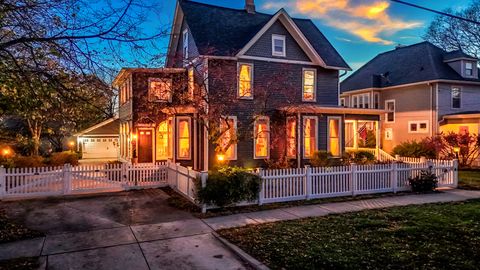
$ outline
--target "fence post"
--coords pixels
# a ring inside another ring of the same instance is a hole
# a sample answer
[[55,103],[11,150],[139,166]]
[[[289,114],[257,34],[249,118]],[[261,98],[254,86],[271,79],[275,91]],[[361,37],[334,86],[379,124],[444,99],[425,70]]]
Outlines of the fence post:
[[311,172],[311,168],[309,165],[305,165],[305,172],[306,178],[305,176],[306,186],[306,199],[309,200],[310,200],[312,192],[312,181]]
[[258,176],[260,177],[261,181],[260,185],[259,198],[259,202],[258,200],[259,205],[263,205],[264,197],[265,196],[264,193],[265,188],[264,175],[263,170],[262,168],[258,168]]
[[396,154],[398,155],[395,155],[395,160],[397,161],[401,161],[401,159],[400,155]]
[[124,162],[121,165],[121,174],[122,182],[124,190],[127,190],[128,188],[128,167],[127,169],[128,163]]
[[356,196],[357,190],[357,165],[354,163],[352,163],[351,166],[351,178],[350,176],[351,182],[352,192],[352,196]]
[[391,180],[392,188],[394,193],[397,193],[398,187],[398,173],[397,168],[398,166],[396,162],[393,162],[391,166],[392,167],[391,174]]
[[179,163],[175,163],[175,188],[178,188],[179,182],[179,173],[178,171],[180,170],[177,168],[181,165]]
[[6,168],[5,170],[4,166],[0,166],[0,199],[1,199],[6,196]]
[[423,163],[421,164],[426,163],[427,163],[427,160],[425,156],[421,156],[420,159],[420,163]]
[[63,168],[63,172],[64,190],[64,194],[70,194],[71,190],[71,180],[72,182],[71,165],[69,164],[64,164]]
[[458,159],[456,159],[452,161],[453,165],[453,184],[456,189],[458,186],[458,169],[459,163]]
[[[207,180],[208,176],[208,172],[204,171],[205,172],[201,172],[201,185],[202,189],[206,187]],[[207,209],[207,207],[206,203],[203,203],[202,206],[202,213],[206,213]]]

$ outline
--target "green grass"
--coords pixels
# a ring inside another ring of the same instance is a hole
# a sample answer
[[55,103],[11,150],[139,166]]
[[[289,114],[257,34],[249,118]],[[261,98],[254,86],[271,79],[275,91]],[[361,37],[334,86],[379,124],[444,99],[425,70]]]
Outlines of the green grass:
[[461,203],[436,204],[417,206],[411,206],[361,212],[256,225],[218,231],[221,235],[273,269],[478,269],[480,265],[480,200]]
[[469,189],[473,189],[480,190],[480,170],[463,170],[459,171],[459,186],[460,188]]

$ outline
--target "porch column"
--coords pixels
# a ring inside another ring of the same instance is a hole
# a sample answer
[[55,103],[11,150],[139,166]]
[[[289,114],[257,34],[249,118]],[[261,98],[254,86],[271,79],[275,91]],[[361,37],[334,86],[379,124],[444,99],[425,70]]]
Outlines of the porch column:
[[354,149],[357,150],[358,148],[358,120],[354,120],[353,124],[354,138]]

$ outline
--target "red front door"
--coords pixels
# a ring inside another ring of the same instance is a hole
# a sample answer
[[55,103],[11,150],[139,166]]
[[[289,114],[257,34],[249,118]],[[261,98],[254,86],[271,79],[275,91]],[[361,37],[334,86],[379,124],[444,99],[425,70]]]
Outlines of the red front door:
[[141,163],[151,163],[153,162],[152,141],[152,130],[139,130],[138,143],[138,162]]

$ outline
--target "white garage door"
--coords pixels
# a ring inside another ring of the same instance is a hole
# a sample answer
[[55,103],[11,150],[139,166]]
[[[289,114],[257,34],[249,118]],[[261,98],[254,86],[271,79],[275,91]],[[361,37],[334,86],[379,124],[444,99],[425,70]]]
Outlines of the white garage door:
[[83,159],[116,159],[118,156],[118,138],[83,138]]

